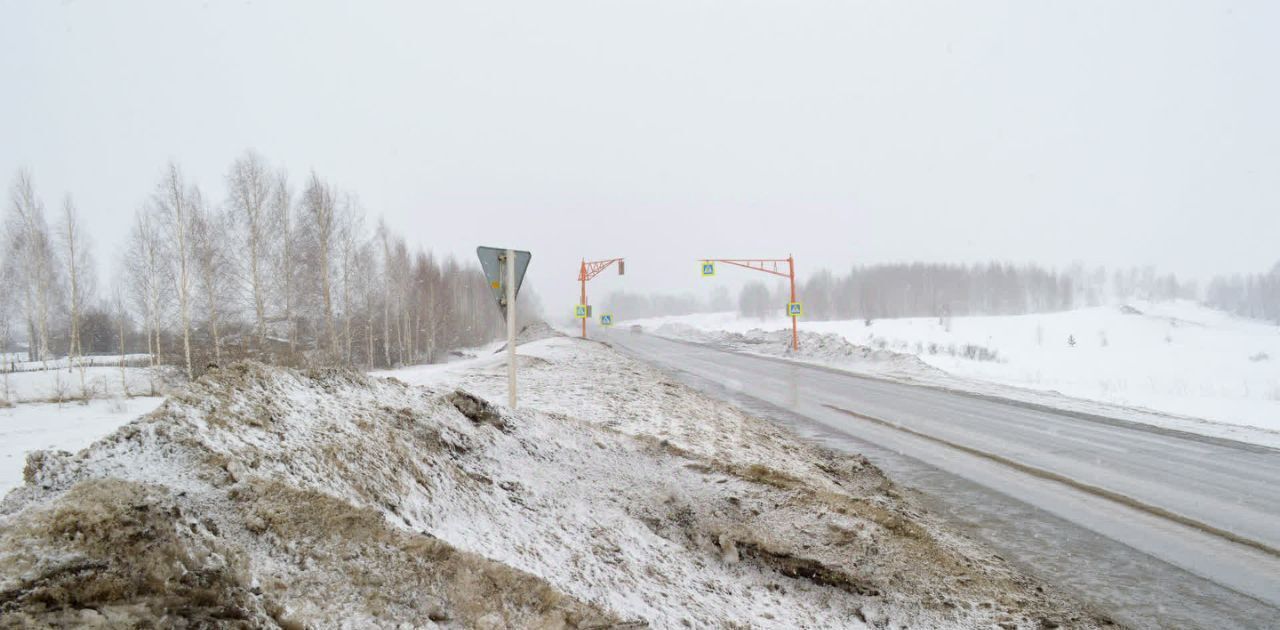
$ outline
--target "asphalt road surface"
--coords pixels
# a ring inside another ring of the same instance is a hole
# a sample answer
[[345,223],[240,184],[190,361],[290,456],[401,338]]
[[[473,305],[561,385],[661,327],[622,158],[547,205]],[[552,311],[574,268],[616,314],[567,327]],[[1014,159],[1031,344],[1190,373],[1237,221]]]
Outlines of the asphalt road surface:
[[1062,587],[1120,623],[1135,627],[1280,628],[1280,451],[1117,420],[1055,411],[955,392],[857,376],[840,371],[614,329],[602,338],[624,352],[663,368],[679,380],[799,431],[832,447],[865,454],[902,485],[916,489],[927,505],[1039,577]]

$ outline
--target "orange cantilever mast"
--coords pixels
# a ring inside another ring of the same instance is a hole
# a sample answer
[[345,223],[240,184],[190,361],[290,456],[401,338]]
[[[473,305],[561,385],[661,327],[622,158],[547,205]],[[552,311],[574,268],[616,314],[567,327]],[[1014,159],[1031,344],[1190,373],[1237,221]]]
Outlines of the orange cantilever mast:
[[704,259],[708,261],[729,264],[789,278],[792,277],[790,266],[786,272],[779,269],[782,264],[791,265],[792,259],[787,259]]
[[[700,259],[704,262],[714,262],[728,264],[788,278],[790,282],[790,300],[792,304],[796,302],[795,274],[794,257],[790,256],[786,259],[724,259],[708,258]],[[798,317],[792,315],[793,329],[793,351],[798,349]],[[781,268],[785,263],[787,271],[783,272]]]
[[[585,306],[587,303],[586,283],[597,276],[610,266],[617,262],[619,269],[619,275],[623,275],[625,267],[623,258],[612,259],[596,261],[587,261],[583,259],[581,265],[578,278],[581,285],[581,304]],[[586,339],[586,318],[582,318],[582,330],[581,337]]]

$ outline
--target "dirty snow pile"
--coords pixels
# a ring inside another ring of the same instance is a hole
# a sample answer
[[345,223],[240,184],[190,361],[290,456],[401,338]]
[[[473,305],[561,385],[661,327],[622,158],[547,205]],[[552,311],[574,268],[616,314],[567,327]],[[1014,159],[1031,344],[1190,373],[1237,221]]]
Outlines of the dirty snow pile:
[[[581,423],[597,434],[625,437],[662,461],[672,457],[675,466],[639,477],[642,463],[634,460],[594,472],[586,481],[600,487],[590,513],[613,524],[609,529],[580,528],[581,535],[608,538],[590,547],[621,551],[621,557],[581,555],[588,563],[606,563],[605,575],[585,582],[542,559],[519,558],[520,565],[579,597],[658,627],[721,627],[735,623],[750,627],[1015,627],[1094,626],[1099,621],[1011,568],[989,552],[952,533],[898,493],[891,482],[863,458],[837,454],[802,441],[778,427],[682,385],[652,367],[620,355],[605,344],[559,337],[520,347],[520,404],[567,422]],[[506,396],[505,363],[499,358],[484,358],[465,364],[409,368],[392,373],[399,380],[430,387],[452,384],[496,401]],[[525,554],[508,545],[502,553]],[[562,526],[570,518],[557,510]],[[628,532],[620,540],[611,530]]]
[[559,592],[543,580],[453,546],[425,530],[443,528],[469,511],[516,509],[506,493],[494,492],[487,468],[501,467],[502,451],[521,447],[496,428],[504,422],[497,414],[465,416],[458,408],[484,407],[461,394],[441,394],[343,371],[300,372],[244,364],[213,372],[170,398],[162,407],[77,454],[37,452],[28,459],[25,486],[8,494],[0,509],[0,625],[99,624],[118,626],[393,627],[402,622],[453,627],[590,627],[614,620],[608,614]]
[[[864,460],[818,449],[675,383],[599,344],[554,337],[520,347],[526,400],[519,412],[490,405],[505,394],[500,357],[397,372],[407,382],[337,370],[301,372],[249,363],[212,371],[148,414],[77,454],[41,451],[28,458],[25,484],[0,501],[0,626],[331,627],[581,628],[671,627],[1008,627],[1099,626],[1104,622],[934,522]],[[591,366],[611,365],[602,377]]]

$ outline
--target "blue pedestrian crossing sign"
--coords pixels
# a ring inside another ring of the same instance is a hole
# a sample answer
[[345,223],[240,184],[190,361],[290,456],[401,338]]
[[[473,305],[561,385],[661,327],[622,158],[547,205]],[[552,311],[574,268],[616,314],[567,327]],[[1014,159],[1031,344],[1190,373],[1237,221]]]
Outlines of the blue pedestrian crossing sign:
[[613,322],[612,315],[610,314],[602,314],[600,317],[600,324],[603,326],[612,326]]
[[701,275],[705,277],[714,276],[715,274],[715,266],[714,262],[704,261],[701,265]]
[[787,312],[788,316],[794,317],[798,317],[802,316],[803,312],[801,303],[797,302],[789,302],[787,306]]
[[590,317],[590,309],[588,305],[578,304],[580,305],[575,305],[575,318],[582,319],[586,319]]

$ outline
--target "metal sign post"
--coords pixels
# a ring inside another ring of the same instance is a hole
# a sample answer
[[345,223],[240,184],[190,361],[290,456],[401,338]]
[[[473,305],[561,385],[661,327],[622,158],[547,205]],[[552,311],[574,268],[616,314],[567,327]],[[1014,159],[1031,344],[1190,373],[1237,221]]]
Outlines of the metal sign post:
[[625,260],[620,258],[595,261],[582,260],[578,277],[581,286],[580,303],[575,306],[575,317],[581,319],[581,336],[585,340],[587,331],[586,320],[591,318],[591,309],[587,299],[587,282],[597,276],[612,264],[616,263],[619,275],[625,275]]
[[516,299],[531,257],[530,252],[505,248],[478,247],[477,252],[484,274],[507,324],[507,356],[509,389],[508,404],[514,410],[517,405],[516,344]]
[[509,383],[509,406],[513,409],[517,407],[516,342],[516,322],[517,314],[515,306],[516,302],[515,259],[515,250],[507,249],[503,261],[506,272],[506,300],[508,307],[507,318],[508,375]]

